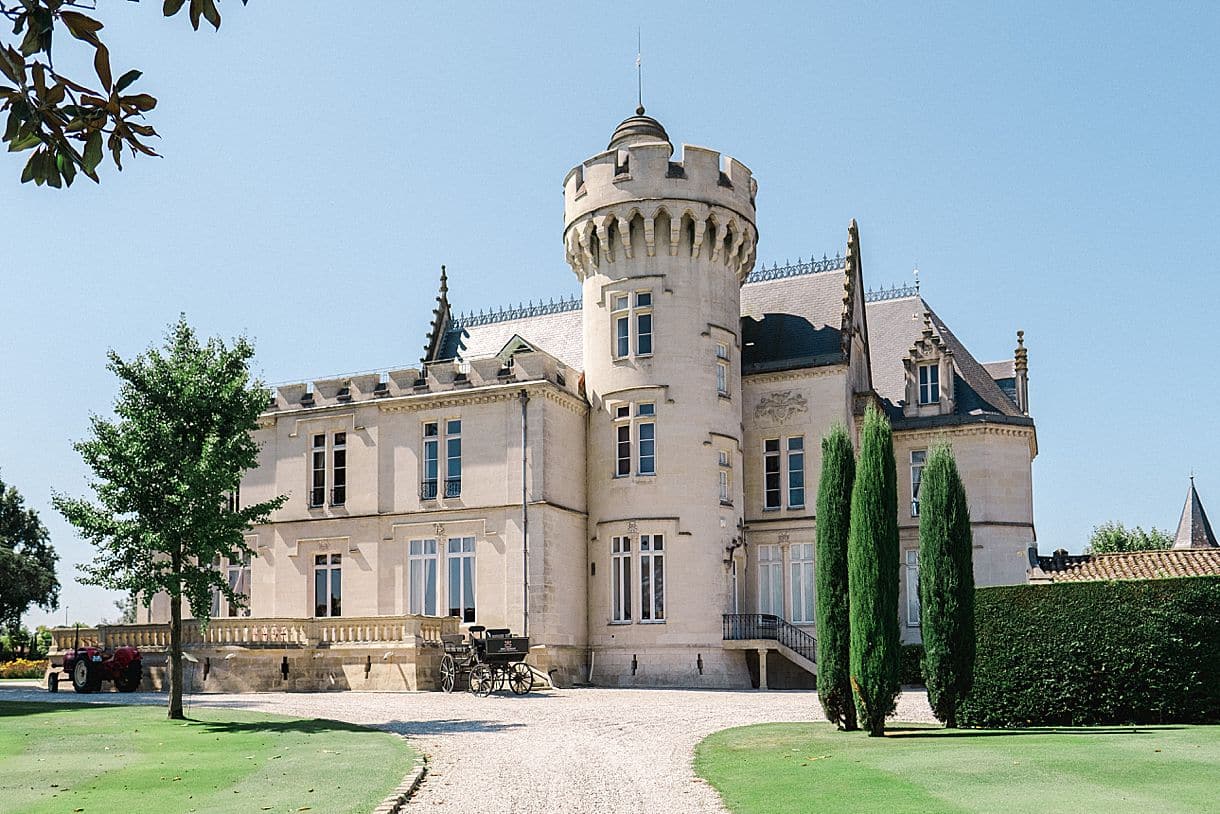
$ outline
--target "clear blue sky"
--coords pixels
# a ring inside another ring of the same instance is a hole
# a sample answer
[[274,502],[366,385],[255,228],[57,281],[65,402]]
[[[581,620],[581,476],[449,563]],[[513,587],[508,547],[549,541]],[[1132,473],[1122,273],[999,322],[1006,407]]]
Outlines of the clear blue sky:
[[[88,414],[108,411],[117,389],[104,364],[108,347],[129,357],[158,339],[181,310],[202,333],[253,337],[261,373],[270,382],[413,363],[420,357],[441,263],[448,264],[455,306],[476,308],[577,291],[563,258],[561,181],[568,168],[603,148],[614,127],[635,106],[636,27],[643,28],[646,103],[676,141],[710,146],[743,160],[758,177],[759,258],[769,263],[841,250],[850,218],[860,222],[867,283],[906,282],[918,263],[927,299],[982,361],[1010,357],[1016,328],[1026,329],[1041,453],[1035,463],[1035,520],[1042,549],[1080,549],[1093,525],[1105,520],[1172,528],[1193,466],[1204,501],[1220,513],[1220,445],[1215,428],[1214,309],[1220,291],[1219,10],[1210,4],[1089,7],[1037,2],[1000,10],[974,3],[935,6],[695,4],[457,4],[224,2],[221,31],[192,33],[185,19],[162,20],[157,1],[100,3],[116,74],[134,66],[146,72],[136,87],[162,100],[152,117],[164,159],[131,159],[126,170],[64,192],[17,185],[23,159],[0,153],[0,373],[7,389],[0,410],[0,474],[39,510],[60,552],[67,618],[90,621],[113,612],[110,594],[74,583],[75,566],[92,552],[49,507],[51,491],[85,494],[87,477],[70,443],[86,435]],[[33,624],[66,616],[30,613]]]

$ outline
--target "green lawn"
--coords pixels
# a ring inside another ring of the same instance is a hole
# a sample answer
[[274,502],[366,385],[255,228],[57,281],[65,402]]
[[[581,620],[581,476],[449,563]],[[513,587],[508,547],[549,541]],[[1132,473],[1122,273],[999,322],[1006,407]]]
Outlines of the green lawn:
[[1137,812],[1216,812],[1220,774],[1220,727],[1188,726],[1111,727],[993,731],[939,729],[902,724],[883,739],[837,732],[828,724],[762,724],[711,734],[696,748],[695,771],[717,789],[733,814],[882,813],[892,814],[980,812],[1070,812],[1074,814]]
[[410,767],[414,754],[398,736],[338,722],[296,719],[224,709],[191,709],[189,722],[169,722],[164,706],[121,706],[62,703],[0,702],[0,811],[33,814],[69,812],[262,812],[369,812],[399,783]]

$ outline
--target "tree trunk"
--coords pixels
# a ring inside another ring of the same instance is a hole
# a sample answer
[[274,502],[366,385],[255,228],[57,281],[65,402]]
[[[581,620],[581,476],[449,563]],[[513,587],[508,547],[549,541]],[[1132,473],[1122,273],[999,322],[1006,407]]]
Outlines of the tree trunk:
[[169,719],[180,720],[185,718],[183,710],[183,675],[182,652],[182,628],[181,591],[171,592],[170,601],[171,609],[170,632],[170,701],[168,715]]

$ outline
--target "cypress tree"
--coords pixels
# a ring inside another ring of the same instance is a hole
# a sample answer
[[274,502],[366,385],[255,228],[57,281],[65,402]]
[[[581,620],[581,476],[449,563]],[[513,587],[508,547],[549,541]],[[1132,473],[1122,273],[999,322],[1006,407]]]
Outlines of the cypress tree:
[[822,465],[816,509],[816,576],[817,690],[826,718],[844,731],[853,731],[858,728],[849,675],[850,625],[848,614],[848,577],[847,554],[852,489],[855,477],[854,449],[846,428],[839,423],[822,440]]
[[850,675],[859,721],[872,737],[883,735],[885,718],[894,710],[899,689],[900,648],[898,622],[898,543],[896,470],[891,428],[887,418],[870,405],[863,424],[860,453],[852,495],[848,555],[850,639]]
[[931,451],[923,471],[920,490],[919,596],[921,609],[921,625],[925,654],[925,676],[930,706],[937,718],[951,728],[957,726],[957,706],[971,688],[975,655],[974,600],[974,583],[972,559],[972,536],[966,492],[959,475],[951,448],[941,444]]

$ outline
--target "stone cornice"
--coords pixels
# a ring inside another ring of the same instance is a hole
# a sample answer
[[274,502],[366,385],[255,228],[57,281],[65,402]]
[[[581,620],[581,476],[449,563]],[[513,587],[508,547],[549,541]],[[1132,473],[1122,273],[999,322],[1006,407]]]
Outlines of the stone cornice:
[[763,373],[742,373],[743,387],[747,385],[759,384],[815,378],[840,373],[845,373],[848,367],[845,363]]
[[519,391],[524,389],[562,406],[575,414],[584,415],[588,410],[587,403],[575,396],[559,389],[556,385],[546,380],[534,380],[507,384],[501,384],[440,393],[427,393],[408,395],[376,402],[381,412],[405,412],[461,405],[492,403],[517,399]]
[[981,436],[986,435],[1025,439],[1029,444],[1032,457],[1037,455],[1036,432],[1034,426],[990,423],[977,423],[975,424],[961,424],[905,430],[896,427],[893,431],[895,439],[919,441],[924,440],[930,441],[942,438]]

